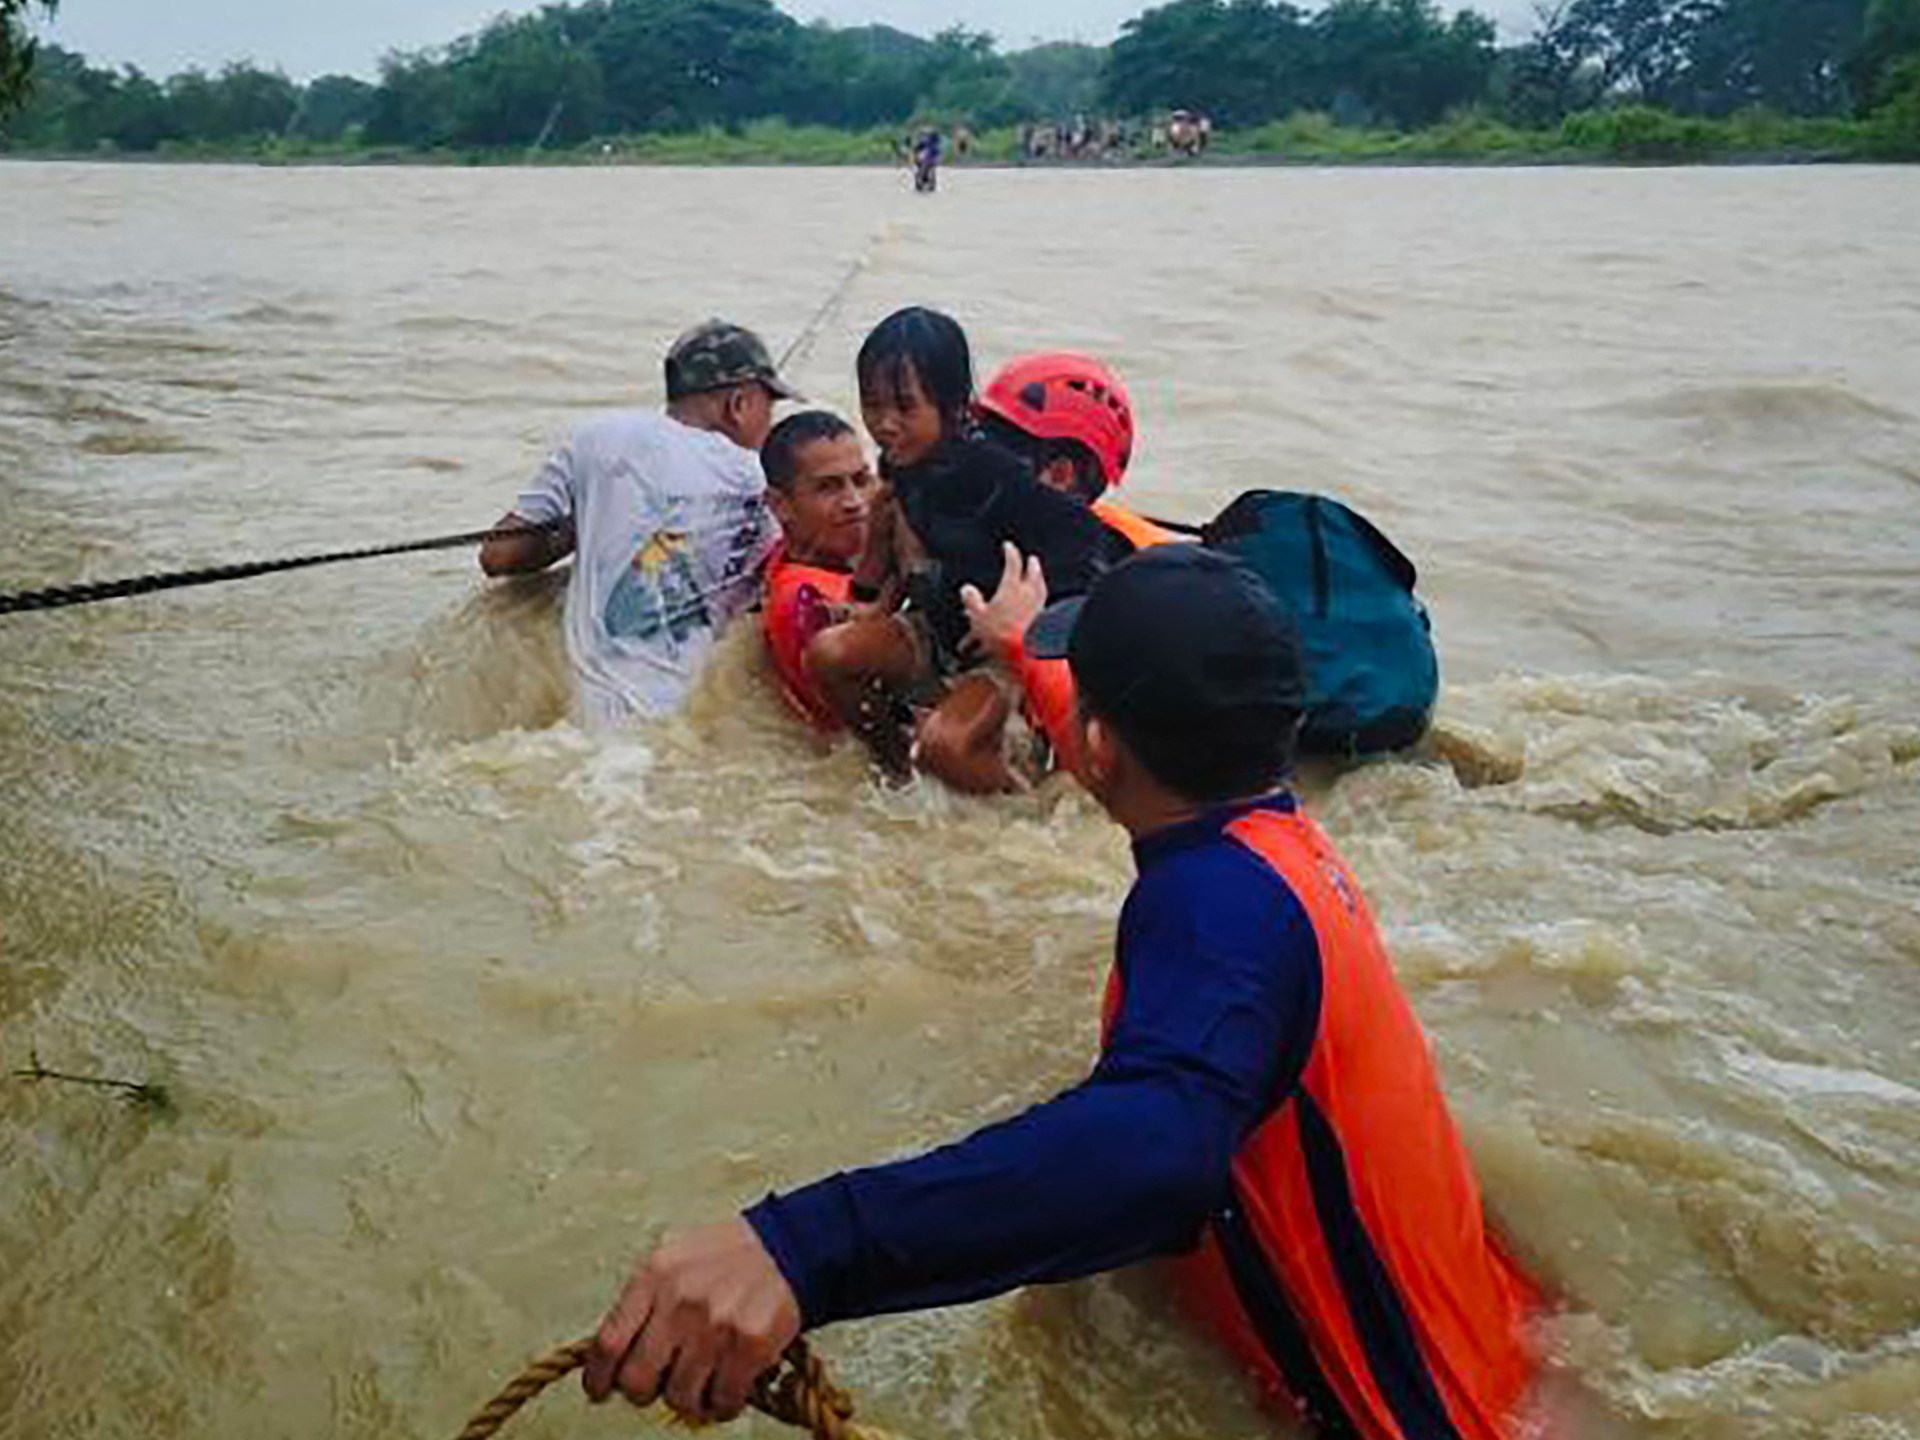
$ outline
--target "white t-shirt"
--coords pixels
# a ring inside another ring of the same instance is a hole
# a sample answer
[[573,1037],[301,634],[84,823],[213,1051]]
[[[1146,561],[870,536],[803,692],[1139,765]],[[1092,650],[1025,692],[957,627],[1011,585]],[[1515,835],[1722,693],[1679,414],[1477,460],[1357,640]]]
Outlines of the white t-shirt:
[[564,612],[568,651],[579,679],[581,718],[590,726],[661,715],[683,700],[725,622],[751,602],[776,528],[764,502],[764,476],[757,456],[718,433],[690,427],[660,412],[622,412],[588,421],[554,454],[516,501],[515,513],[537,523],[573,517],[577,549]]

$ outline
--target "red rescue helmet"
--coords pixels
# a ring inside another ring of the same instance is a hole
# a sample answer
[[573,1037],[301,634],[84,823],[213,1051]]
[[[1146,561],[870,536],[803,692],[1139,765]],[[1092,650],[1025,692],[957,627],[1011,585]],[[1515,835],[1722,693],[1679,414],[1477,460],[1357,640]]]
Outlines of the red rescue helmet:
[[1049,440],[1072,440],[1084,445],[1095,458],[1108,486],[1119,485],[1130,461],[1134,439],[1134,422],[1127,390],[1115,374],[1098,360],[1073,352],[1052,352],[1019,357],[1006,363],[991,380],[980,399],[979,409],[1034,437]]

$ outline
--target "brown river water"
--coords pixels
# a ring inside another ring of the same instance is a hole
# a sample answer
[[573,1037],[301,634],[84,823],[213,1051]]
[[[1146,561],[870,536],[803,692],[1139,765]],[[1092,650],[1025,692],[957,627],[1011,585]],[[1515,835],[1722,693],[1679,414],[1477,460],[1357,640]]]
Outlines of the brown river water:
[[[887,171],[273,170],[0,165],[0,590],[482,527],[571,422],[595,408],[658,402],[658,355],[684,323],[722,311],[785,343],[851,275],[794,367],[816,399],[847,408],[859,336],[898,303],[938,303],[966,321],[984,366],[1022,349],[1071,345],[1107,356],[1131,382],[1143,429],[1133,497],[1146,510],[1202,517],[1251,485],[1330,490],[1372,514],[1422,564],[1448,679],[1436,738],[1422,754],[1309,782],[1311,803],[1364,878],[1440,1060],[1497,1220],[1558,1301],[1543,1331],[1568,1435],[1886,1438],[1920,1433],[1920,171],[1888,169],[1251,171],[956,174],[928,201]],[[997,803],[876,787],[847,748],[820,749],[781,712],[751,632],[736,632],[681,718],[610,738],[573,727],[550,582],[490,589],[459,551],[0,619],[0,1061],[163,1082],[173,1110],[153,1115],[95,1090],[0,1079],[0,1436],[442,1438],[532,1352],[589,1329],[647,1237],[833,1168],[939,1141],[1052,1092],[1086,1067],[1127,852],[1065,782]],[[1212,1352],[1173,1326],[1152,1277],[1131,1275],[827,1332],[821,1346],[874,1420],[902,1438],[1215,1440],[1275,1433]],[[660,1416],[591,1411],[569,1390],[514,1422],[517,1438],[665,1434]]]

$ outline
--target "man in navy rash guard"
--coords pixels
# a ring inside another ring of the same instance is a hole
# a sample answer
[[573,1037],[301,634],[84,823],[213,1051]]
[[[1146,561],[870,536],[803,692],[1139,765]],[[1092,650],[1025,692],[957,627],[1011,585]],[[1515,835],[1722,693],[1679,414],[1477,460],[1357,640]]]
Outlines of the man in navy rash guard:
[[[1288,1393],[1325,1434],[1380,1440],[1490,1440],[1507,1435],[1532,1367],[1521,1333],[1532,1293],[1481,1226],[1479,1192],[1437,1086],[1425,1045],[1348,869],[1283,789],[1304,696],[1293,626],[1249,572],[1198,545],[1142,551],[1099,580],[1088,598],[1047,609],[1026,634],[1031,654],[1067,656],[1081,699],[1082,782],[1132,838],[1139,876],[1121,914],[1102,1054],[1086,1081],[1021,1115],[919,1157],[846,1173],[764,1200],[733,1220],[673,1235],[640,1262],[600,1329],[584,1375],[591,1398],[665,1399],[689,1419],[729,1419],[798,1331],[843,1319],[973,1301],[1031,1283],[1070,1280],[1156,1256],[1195,1251],[1192,1293],[1268,1387]],[[1045,598],[1038,577],[1009,582],[975,618],[979,630],[1031,617]]]
[[1233,1152],[1299,1070],[1311,1037],[1320,988],[1311,925],[1282,882],[1220,833],[1235,806],[1162,830],[1134,845],[1140,877],[1121,914],[1117,949],[1126,994],[1103,1055],[1086,1081],[1049,1102],[920,1158],[839,1175],[752,1207],[745,1216],[793,1287],[806,1328],[858,1316],[955,1304],[1033,1283],[1076,1278],[1189,1247],[1225,1189]]

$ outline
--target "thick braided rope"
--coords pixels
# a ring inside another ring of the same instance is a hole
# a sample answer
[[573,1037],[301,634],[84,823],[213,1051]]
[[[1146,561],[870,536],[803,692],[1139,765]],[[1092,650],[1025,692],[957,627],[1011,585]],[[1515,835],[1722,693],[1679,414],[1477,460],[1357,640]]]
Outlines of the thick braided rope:
[[0,614],[59,608],[189,586],[196,586],[321,565],[473,545],[501,536],[549,526],[492,528],[433,538],[292,557],[239,563],[0,595]]
[[456,1440],[487,1440],[518,1410],[549,1386],[583,1364],[594,1343],[590,1337],[556,1347],[526,1366],[508,1385],[469,1420]]
[[[807,1431],[817,1440],[875,1440],[852,1423],[853,1399],[830,1380],[823,1364],[800,1338],[788,1347],[779,1366],[756,1382],[749,1404],[778,1421]],[[595,1341],[590,1337],[556,1347],[534,1361],[468,1421],[455,1440],[488,1440],[520,1409],[549,1386],[583,1364]]]
[[[14,593],[0,593],[0,615],[68,607],[186,587],[207,585],[322,565],[473,545],[522,527],[483,530],[407,542],[269,560],[245,562]],[[876,233],[863,253],[856,258],[779,359],[777,367],[782,370],[809,351],[825,323],[841,303],[856,279],[867,269],[896,227],[891,220]]]
[[785,1423],[808,1431],[818,1440],[861,1440],[861,1433],[851,1422],[854,1406],[851,1397],[831,1381],[822,1362],[811,1351],[803,1339],[796,1339],[783,1357],[781,1366],[758,1381],[751,1402],[756,1408]]

